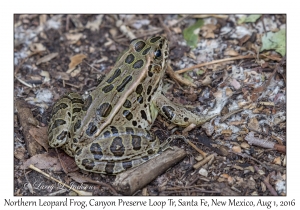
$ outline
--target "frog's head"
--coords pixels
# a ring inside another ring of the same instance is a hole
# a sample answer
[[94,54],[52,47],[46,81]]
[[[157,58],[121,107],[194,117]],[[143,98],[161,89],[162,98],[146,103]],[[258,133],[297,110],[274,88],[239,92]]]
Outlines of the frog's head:
[[151,76],[155,74],[157,78],[161,78],[165,71],[167,59],[169,54],[168,41],[165,37],[161,36],[156,36],[148,38],[146,41],[144,41],[140,39],[136,39],[132,40],[130,44],[130,48],[135,50],[136,55],[137,59],[139,58],[144,60],[146,56],[150,56],[150,63],[148,67],[148,76],[152,77]]

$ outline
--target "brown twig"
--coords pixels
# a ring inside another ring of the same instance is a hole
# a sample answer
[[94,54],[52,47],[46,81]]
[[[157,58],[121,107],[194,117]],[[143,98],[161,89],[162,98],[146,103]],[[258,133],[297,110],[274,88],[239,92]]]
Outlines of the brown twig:
[[209,62],[198,64],[194,66],[182,69],[175,72],[175,73],[179,74],[189,71],[193,69],[198,68],[209,65],[225,62],[230,61],[243,59],[252,58],[257,58],[253,55],[247,55],[245,56],[240,56],[229,58],[222,59]]
[[198,189],[196,190],[191,190],[185,191],[187,190],[173,191],[162,191],[161,193],[169,194],[180,193],[190,193],[194,192],[198,193],[196,192],[201,193],[215,193],[219,194],[222,192],[218,191],[211,191]]
[[194,87],[198,87],[190,81],[182,77],[178,74],[175,72],[174,71],[170,65],[168,64],[167,63],[166,73],[175,81],[176,81],[181,84]]
[[276,149],[278,151],[285,153],[286,151],[286,147],[283,145],[277,144],[273,142],[268,141],[254,137],[254,133],[252,132],[250,132],[245,138],[246,141],[251,145],[253,145],[265,148],[272,149]]
[[214,156],[214,154],[212,154],[206,157],[206,158],[199,162],[193,165],[193,168],[196,169],[197,169],[209,162]]
[[37,168],[31,164],[29,167],[30,168],[42,174],[46,177],[54,181],[55,181],[63,186],[67,187],[68,189],[72,190],[78,194],[79,195],[87,195],[91,196],[93,194],[89,192],[81,191],[77,190],[62,182],[58,180],[53,177],[52,177],[48,174],[42,171],[38,168]]
[[[261,176],[264,178],[263,181],[266,186],[270,192],[273,196],[278,196],[277,192],[276,191],[269,182],[269,179],[270,175],[269,173],[267,177]],[[254,168],[258,173],[259,169],[259,168],[255,165],[254,164]]]
[[228,118],[233,115],[244,110],[245,109],[240,108],[242,109],[238,109],[231,112],[225,115],[221,118],[220,122],[223,122]]

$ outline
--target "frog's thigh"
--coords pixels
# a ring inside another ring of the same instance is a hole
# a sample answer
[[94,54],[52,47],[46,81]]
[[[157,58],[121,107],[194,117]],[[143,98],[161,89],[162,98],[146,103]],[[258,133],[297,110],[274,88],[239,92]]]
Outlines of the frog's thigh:
[[217,115],[216,114],[210,115],[197,115],[188,110],[182,106],[174,103],[161,94],[159,94],[154,98],[153,102],[159,113],[168,119],[173,123],[182,126],[189,126],[190,124],[201,125],[213,117]]
[[99,173],[110,174],[114,174],[119,173],[129,168],[132,168],[137,166],[156,156],[158,152],[160,147],[160,143],[156,136],[153,135],[148,131],[138,128],[117,128],[109,126],[115,128],[114,133],[110,132],[111,128],[107,128],[96,140],[89,144],[85,146],[76,153],[75,158],[76,163],[81,169],[93,172]]
[[81,110],[84,102],[83,101],[80,95],[76,93],[69,93],[60,99],[53,107],[52,111],[52,115],[48,128],[48,135],[49,145],[52,147],[60,147],[66,143],[69,135],[68,135],[71,128],[72,123],[72,119],[76,117],[77,115]]

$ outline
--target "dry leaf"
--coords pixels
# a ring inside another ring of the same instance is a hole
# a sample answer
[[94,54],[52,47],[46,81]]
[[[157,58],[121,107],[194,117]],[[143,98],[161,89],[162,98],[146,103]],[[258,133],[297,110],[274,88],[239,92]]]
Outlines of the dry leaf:
[[65,153],[63,152],[59,152],[58,154],[59,160],[63,169],[66,174],[70,173],[71,172],[77,171],[79,169],[78,166],[77,166],[74,158],[69,156]]
[[248,34],[247,34],[240,39],[239,40],[239,45],[241,46],[242,45],[250,39],[252,37]]
[[34,43],[30,45],[30,50],[33,52],[37,53],[38,52],[42,52],[46,50],[46,48],[40,43]]
[[241,88],[241,86],[239,82],[235,79],[231,79],[230,84],[237,90]]
[[227,180],[228,182],[228,184],[232,185],[235,181],[235,179],[233,177],[229,176]]
[[26,151],[24,147],[20,146],[21,147],[17,147],[14,152],[14,157],[15,157],[20,160],[22,160],[24,158],[25,154]]
[[237,153],[241,153],[242,151],[241,152],[241,147],[239,146],[233,146],[232,149],[233,152]]
[[30,47],[30,49],[34,54],[45,51],[47,49],[40,43],[33,43]]
[[21,169],[27,169],[31,164],[35,166],[40,169],[49,169],[55,171],[61,171],[62,169],[61,165],[57,157],[51,155],[47,153],[43,153],[45,154],[38,154],[25,161],[21,167]]
[[281,165],[281,161],[280,157],[276,157],[273,161],[273,163],[277,165]]
[[47,127],[39,127],[41,128],[32,127],[29,131],[29,132],[34,139],[47,151],[48,151],[49,146],[48,142]]
[[51,60],[57,56],[59,54],[57,53],[52,53],[50,54],[49,54],[37,60],[36,65],[38,65],[42,63],[47,62]]
[[68,74],[65,72],[54,72],[54,77],[55,79],[70,80],[70,78],[69,74]]
[[248,127],[253,130],[255,131],[259,131],[259,124],[256,118],[254,116],[252,119],[251,117],[249,124],[248,122]]
[[227,174],[222,174],[219,176],[227,179],[229,178],[227,177],[231,177]]
[[68,68],[67,73],[69,73],[75,69],[77,65],[81,63],[83,59],[87,58],[87,56],[83,54],[79,54],[72,56],[70,59],[71,61],[69,65],[69,70]]
[[222,135],[227,136],[231,136],[232,134],[232,130],[228,129],[223,129],[221,133]]
[[180,27],[175,27],[171,29],[176,33],[179,34],[183,33],[182,32],[182,31]]
[[[71,75],[70,73],[71,77],[74,77],[78,75],[81,71],[81,67],[79,66],[78,66],[73,70],[72,69]],[[67,71],[67,73],[68,73],[68,72]]]
[[233,94],[233,90],[232,92],[231,88],[227,87],[229,88],[226,88],[226,96],[231,97]]
[[45,77],[44,82],[46,82],[50,81],[50,75],[48,71],[41,71],[40,75],[44,77]]
[[249,149],[250,147],[250,145],[248,143],[244,142],[242,142],[241,145],[242,148],[245,149]]
[[95,20],[91,22],[89,21],[86,25],[85,27],[88,29],[90,29],[92,31],[98,31],[102,22],[103,15],[98,15]]
[[206,169],[202,168],[199,170],[199,174],[205,177],[209,176],[208,175],[208,171]]
[[202,85],[206,86],[211,84],[212,82],[212,81],[209,75],[208,75],[204,78],[205,79],[201,81]]
[[229,56],[239,56],[239,53],[232,49],[233,48],[229,48],[225,50],[224,55]]
[[82,33],[72,34],[68,33],[66,34],[65,35],[67,39],[68,39],[70,44],[74,44],[84,35]]
[[203,37],[206,38],[215,38],[214,29],[215,31],[217,27],[215,26],[217,25],[212,24],[209,24],[205,25],[201,28]]
[[46,23],[47,19],[47,15],[45,14],[41,14],[43,15],[39,15],[39,23],[40,25],[44,25]]

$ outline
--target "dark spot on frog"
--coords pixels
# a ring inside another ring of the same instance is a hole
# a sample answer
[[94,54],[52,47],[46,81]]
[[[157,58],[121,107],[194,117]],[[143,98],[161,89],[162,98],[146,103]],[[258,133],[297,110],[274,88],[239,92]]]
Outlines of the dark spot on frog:
[[148,85],[147,91],[148,96],[151,92],[152,88],[151,84],[149,87]]
[[86,134],[89,136],[91,136],[96,133],[97,129],[97,126],[93,124],[95,123],[91,122],[90,122],[86,131]]
[[175,111],[173,107],[169,106],[163,106],[162,109],[162,111],[167,119],[172,120],[175,115],[174,112]]
[[105,131],[103,134],[104,138],[109,138],[111,135],[110,131]]
[[142,67],[144,63],[144,61],[140,59],[141,60],[136,61],[133,65],[133,67],[134,69],[138,69]]
[[145,49],[142,53],[142,55],[144,55],[148,54],[149,50],[150,52],[151,47],[149,47]]
[[154,153],[155,152],[151,149],[150,149],[146,152],[150,155]]
[[126,134],[134,134],[134,132],[133,128],[127,127],[124,129],[126,130]]
[[131,108],[131,103],[127,98],[125,102],[124,101],[123,107],[127,108]]
[[81,127],[81,120],[78,120],[74,125],[74,132],[77,132],[75,131]]
[[71,101],[74,105],[76,103],[83,104],[84,104],[84,101],[80,98],[72,98]]
[[121,70],[119,69],[120,68],[116,69],[113,75],[105,82],[110,83],[111,83],[121,74]]
[[51,129],[52,130],[57,127],[62,125],[66,124],[66,121],[61,119],[57,119],[59,120],[55,120]]
[[87,111],[91,104],[93,100],[92,96],[90,94],[86,100],[85,99],[84,105],[82,109],[83,111]]
[[142,118],[143,119],[147,121],[147,116],[145,111],[143,110],[141,110],[141,114]]
[[123,112],[123,116],[127,118],[126,119],[130,121],[133,117],[132,113],[128,110],[124,110]]
[[110,84],[102,88],[102,91],[105,93],[107,93],[111,91],[114,87],[114,85]]
[[149,42],[154,43],[160,39],[162,38],[158,36],[156,37],[154,37],[149,40],[151,41]]
[[126,57],[125,62],[125,63],[130,64],[134,61],[135,58],[133,54],[130,54]]
[[145,156],[141,158],[145,161],[149,160],[149,157],[147,156]]
[[60,103],[60,104],[54,107],[52,111],[52,116],[56,114],[60,109],[64,109],[68,107],[68,105],[64,103]]
[[90,152],[94,155],[94,159],[96,160],[100,160],[103,156],[103,154],[101,146],[97,143],[92,143],[90,147]]
[[101,104],[97,110],[96,111],[97,115],[101,116],[102,117],[107,117],[110,113],[112,109],[112,107],[108,102],[104,102],[106,103]]
[[115,137],[112,142],[110,147],[110,151],[116,156],[118,157],[123,156],[125,151],[125,146],[124,148],[123,142],[121,137]]
[[122,162],[122,165],[125,170],[129,168],[132,168],[132,162],[130,161],[125,161],[127,162]]
[[112,134],[112,136],[117,136],[118,134],[118,129],[116,127],[112,126],[110,126]]
[[119,92],[122,92],[125,88],[128,83],[132,80],[132,76],[130,75],[127,76],[127,77],[123,79],[122,83],[118,86],[117,86],[116,90]]
[[137,98],[137,103],[138,101],[141,105],[143,102],[143,98],[140,94]]
[[106,166],[105,167],[105,172],[108,174],[113,174],[114,173],[114,169],[115,163],[113,162],[107,162]]
[[[72,113],[73,114],[81,111],[81,108],[73,108]],[[69,111],[68,114],[70,118],[71,116],[70,112]]]
[[184,121],[187,122],[188,122],[189,118],[188,117],[184,117]]
[[146,45],[144,41],[138,41],[135,45],[134,47],[137,52],[140,52],[145,46]]
[[66,140],[67,132],[68,131],[63,131],[57,136],[57,140],[60,141],[65,141]]
[[132,135],[132,142],[133,150],[140,150],[141,148],[141,142],[142,140],[140,136],[136,135]]
[[136,121],[132,121],[133,126],[137,126],[137,122]]
[[82,165],[88,170],[92,170],[94,167],[95,166],[94,161],[93,161],[89,159],[83,159],[82,161]]
[[136,89],[136,93],[139,94],[141,94],[143,90],[143,85],[141,84],[139,84]]

